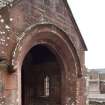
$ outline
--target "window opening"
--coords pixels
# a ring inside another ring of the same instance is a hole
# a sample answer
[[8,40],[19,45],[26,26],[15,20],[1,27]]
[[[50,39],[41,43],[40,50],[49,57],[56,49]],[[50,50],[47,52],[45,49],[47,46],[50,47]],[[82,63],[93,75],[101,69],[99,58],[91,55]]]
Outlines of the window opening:
[[50,85],[49,80],[49,76],[46,76],[44,79],[44,96],[48,97],[50,93],[49,86]]

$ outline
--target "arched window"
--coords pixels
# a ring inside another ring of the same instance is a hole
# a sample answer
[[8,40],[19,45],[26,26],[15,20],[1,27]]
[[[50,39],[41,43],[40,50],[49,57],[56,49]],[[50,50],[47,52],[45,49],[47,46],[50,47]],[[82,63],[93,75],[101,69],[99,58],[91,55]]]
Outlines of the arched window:
[[46,76],[44,79],[44,96],[46,96],[46,97],[50,95],[50,91],[49,87],[50,85],[49,80],[49,76]]

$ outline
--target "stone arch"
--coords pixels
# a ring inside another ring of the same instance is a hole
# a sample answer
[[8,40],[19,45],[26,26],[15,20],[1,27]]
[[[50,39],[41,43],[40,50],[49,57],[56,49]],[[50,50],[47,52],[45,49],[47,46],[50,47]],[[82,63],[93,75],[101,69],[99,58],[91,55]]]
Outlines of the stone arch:
[[46,31],[53,33],[54,33],[59,37],[65,42],[67,46],[69,46],[70,49],[72,53],[72,55],[75,61],[75,64],[77,68],[77,72],[78,76],[81,76],[82,74],[81,66],[78,54],[76,49],[74,45],[66,33],[67,32],[65,32],[61,29],[56,26],[57,25],[51,24],[35,24],[33,25],[32,25],[29,27],[20,35],[18,43],[16,45],[15,49],[13,50],[12,57],[12,66],[13,64],[15,70],[16,66],[16,61],[18,60],[16,60],[22,47],[22,43],[25,41],[23,41],[35,28],[35,34],[38,33]]
[[80,76],[81,72],[81,68],[78,55],[77,54],[76,50],[72,43],[68,37],[65,32],[64,32],[60,29],[54,25],[50,24],[37,24],[39,25],[34,25],[27,29],[22,35],[20,39],[21,39],[17,45],[15,50],[13,54],[13,57],[12,62],[14,67],[17,71],[18,89],[17,89],[19,101],[20,104],[18,105],[21,105],[21,70],[22,64],[24,59],[26,55],[32,47],[33,47],[40,44],[43,45],[47,46],[56,56],[61,64],[61,67],[63,64],[65,76],[63,78],[63,88],[67,90],[61,94],[63,94],[62,97],[63,99],[62,104],[69,104],[73,102],[77,103],[76,102],[77,94],[77,79],[79,74]]

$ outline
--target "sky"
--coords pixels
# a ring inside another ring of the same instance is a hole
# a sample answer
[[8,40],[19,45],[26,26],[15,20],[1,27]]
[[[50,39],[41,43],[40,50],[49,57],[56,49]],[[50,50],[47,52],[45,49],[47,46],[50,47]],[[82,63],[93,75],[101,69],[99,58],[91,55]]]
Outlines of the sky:
[[69,4],[75,19],[78,26],[80,30],[85,42],[88,49],[88,50],[85,55],[86,55],[85,58],[85,64],[87,68],[92,69],[101,68],[105,68],[105,45],[104,47],[105,43],[105,0],[67,0]]

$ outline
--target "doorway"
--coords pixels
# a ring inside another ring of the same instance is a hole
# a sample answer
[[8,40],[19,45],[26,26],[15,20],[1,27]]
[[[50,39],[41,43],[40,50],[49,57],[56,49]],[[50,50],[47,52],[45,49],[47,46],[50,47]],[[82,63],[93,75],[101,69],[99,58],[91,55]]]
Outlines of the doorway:
[[22,94],[22,105],[61,105],[61,71],[60,66],[57,59],[55,54],[52,53],[52,52],[47,46],[43,45],[38,45],[31,48],[31,49],[26,56],[23,62],[21,76],[21,82],[22,88],[21,86]]

